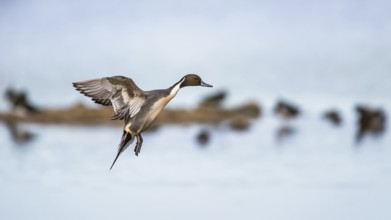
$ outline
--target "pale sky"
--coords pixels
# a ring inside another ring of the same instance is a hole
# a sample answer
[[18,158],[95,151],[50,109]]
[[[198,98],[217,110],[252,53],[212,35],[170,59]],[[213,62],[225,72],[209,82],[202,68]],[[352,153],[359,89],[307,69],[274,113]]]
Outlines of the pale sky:
[[[298,1],[281,0],[277,1],[211,1],[207,0],[197,1],[85,1],[28,0],[24,1],[0,1],[0,75],[3,79],[0,87],[15,84],[25,88],[34,88],[36,93],[45,93],[40,84],[32,81],[45,81],[57,86],[61,89],[67,89],[68,83],[76,78],[89,78],[121,74],[130,75],[146,89],[159,88],[163,84],[168,86],[185,73],[194,72],[204,75],[212,82],[218,82],[222,87],[229,88],[236,83],[236,89],[249,93],[255,88],[263,88],[262,92],[270,91],[279,94],[301,91],[318,91],[325,93],[347,93],[358,96],[365,95],[364,89],[371,89],[379,95],[389,88],[385,80],[378,82],[377,78],[389,78],[391,66],[391,2],[370,0],[358,1],[349,0],[315,1],[306,0]],[[163,82],[150,79],[157,75],[168,79]],[[351,83],[355,85],[347,88],[346,84]],[[327,85],[332,84],[331,89]]]

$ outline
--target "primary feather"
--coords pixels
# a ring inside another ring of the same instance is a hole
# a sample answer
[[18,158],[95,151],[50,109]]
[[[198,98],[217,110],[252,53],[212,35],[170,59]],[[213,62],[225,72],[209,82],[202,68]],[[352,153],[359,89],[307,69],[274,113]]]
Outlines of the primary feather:
[[97,79],[89,80],[73,83],[74,87],[83,94],[91,98],[95,102],[107,106],[112,105],[114,111],[112,119],[123,119],[127,117],[132,118],[138,113],[145,101],[147,93],[138,88],[133,81],[129,78],[122,76],[115,76],[113,77],[108,77]]

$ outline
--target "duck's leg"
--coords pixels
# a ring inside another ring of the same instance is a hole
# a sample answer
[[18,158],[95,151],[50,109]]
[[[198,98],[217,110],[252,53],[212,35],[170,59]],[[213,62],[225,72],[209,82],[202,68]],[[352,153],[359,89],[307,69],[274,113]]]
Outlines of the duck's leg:
[[142,146],[143,140],[141,134],[138,133],[136,136],[137,140],[136,147],[135,145],[134,151],[136,156],[138,156],[138,155],[140,152]]

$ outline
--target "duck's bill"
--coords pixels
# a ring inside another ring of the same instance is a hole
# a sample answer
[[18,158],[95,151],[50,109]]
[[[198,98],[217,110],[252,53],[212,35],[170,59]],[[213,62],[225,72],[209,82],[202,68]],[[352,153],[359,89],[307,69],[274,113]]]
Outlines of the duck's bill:
[[207,87],[214,87],[211,85],[206,83],[201,81],[201,82],[200,86]]

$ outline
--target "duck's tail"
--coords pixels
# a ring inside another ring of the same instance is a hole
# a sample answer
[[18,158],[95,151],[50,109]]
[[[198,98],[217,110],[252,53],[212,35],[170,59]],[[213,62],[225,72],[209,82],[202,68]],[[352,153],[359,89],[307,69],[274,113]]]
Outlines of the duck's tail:
[[133,142],[134,138],[134,136],[132,136],[132,134],[124,130],[123,133],[120,144],[119,145],[118,152],[114,160],[114,161],[111,166],[110,169],[111,170],[118,158],[121,153]]

